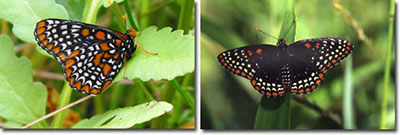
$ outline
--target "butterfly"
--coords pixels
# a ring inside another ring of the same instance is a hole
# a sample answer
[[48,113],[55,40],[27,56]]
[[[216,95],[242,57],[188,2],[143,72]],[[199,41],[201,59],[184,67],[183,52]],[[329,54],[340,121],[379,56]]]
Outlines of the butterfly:
[[222,66],[233,73],[246,78],[250,80],[251,85],[260,93],[268,97],[276,97],[284,95],[287,92],[298,94],[310,93],[318,86],[320,85],[324,78],[324,74],[326,71],[339,63],[350,54],[353,48],[353,44],[349,40],[340,38],[316,38],[312,39],[306,39],[287,44],[285,40],[281,39],[278,41],[277,46],[265,44],[252,45],[244,47],[228,50],[219,54],[217,57]]
[[125,34],[118,31],[113,30],[98,26],[70,20],[52,19],[46,19],[38,22],[36,25],[34,32],[35,39],[40,47],[44,49],[48,53],[55,57],[58,62],[62,63],[65,79],[72,88],[85,94],[97,95],[110,85],[125,62],[131,58],[131,54],[134,53],[137,47],[134,43],[133,39],[137,36],[133,29],[128,30]]

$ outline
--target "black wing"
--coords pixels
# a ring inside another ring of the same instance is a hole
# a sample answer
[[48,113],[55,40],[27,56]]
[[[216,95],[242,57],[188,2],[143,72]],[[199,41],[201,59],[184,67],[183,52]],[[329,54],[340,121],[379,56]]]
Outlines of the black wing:
[[282,50],[275,46],[271,45],[253,45],[244,47],[230,50],[221,53],[218,57],[220,64],[230,71],[245,78],[249,79],[253,87],[261,93],[261,94],[274,97],[283,95],[285,92],[283,89],[281,70],[284,64],[281,60]]
[[289,44],[287,51],[289,56],[290,72],[290,85],[291,93],[301,94],[310,92],[314,90],[322,81],[324,77],[324,73],[329,69],[340,62],[352,52],[353,46],[348,40],[339,38],[318,38],[314,39],[310,39],[297,41],[293,43]]

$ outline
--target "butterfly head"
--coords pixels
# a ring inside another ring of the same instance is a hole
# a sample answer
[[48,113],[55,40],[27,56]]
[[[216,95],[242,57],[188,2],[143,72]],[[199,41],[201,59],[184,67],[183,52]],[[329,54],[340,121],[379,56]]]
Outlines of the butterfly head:
[[[133,29],[133,28],[129,28],[131,29],[128,29],[125,35],[126,35],[131,39],[127,40],[129,47],[128,45],[127,55],[125,55],[129,58],[128,59],[130,58],[132,53],[135,51],[137,46],[136,45],[134,41],[134,39],[137,35],[136,30]],[[130,46],[131,45],[133,46]]]
[[282,39],[279,39],[277,44],[279,48],[280,47],[287,47],[286,40]]

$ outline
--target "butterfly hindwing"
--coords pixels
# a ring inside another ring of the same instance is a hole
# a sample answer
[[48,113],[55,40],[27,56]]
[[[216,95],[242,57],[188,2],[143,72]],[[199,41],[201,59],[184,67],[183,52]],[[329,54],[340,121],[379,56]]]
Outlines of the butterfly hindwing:
[[292,76],[290,78],[290,92],[298,94],[308,93],[314,90],[322,81],[324,77],[324,73],[329,69],[340,62],[349,55],[353,48],[353,46],[348,40],[339,38],[318,38],[314,39],[301,40],[290,44],[288,46],[287,52],[289,56],[290,72]]
[[276,97],[284,94],[283,86],[282,82],[281,69],[283,64],[280,55],[284,53],[275,46],[271,45],[251,45],[245,47],[229,50],[222,53],[218,56],[220,64],[230,71],[245,78],[249,79],[253,87],[257,90],[263,95]]

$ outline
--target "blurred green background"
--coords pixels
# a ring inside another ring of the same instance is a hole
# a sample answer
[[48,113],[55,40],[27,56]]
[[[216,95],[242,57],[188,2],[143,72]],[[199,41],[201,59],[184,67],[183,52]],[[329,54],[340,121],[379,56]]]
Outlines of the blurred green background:
[[[291,129],[395,129],[395,91],[394,78],[395,58],[394,47],[388,48],[389,35],[390,1],[386,0],[379,1],[373,0],[344,0],[340,1],[334,0],[295,0],[295,12],[297,17],[296,40],[323,37],[335,37],[349,39],[355,45],[352,55],[343,62],[327,72],[325,79],[319,87],[312,93],[304,96],[307,102],[301,102],[291,99]],[[261,97],[247,79],[234,75],[223,68],[218,62],[216,56],[223,51],[252,44],[276,44],[277,40],[256,31],[256,27],[278,38],[285,6],[285,1],[277,0],[253,0],[249,1],[233,0],[201,0],[201,129],[253,129],[257,107]],[[346,64],[350,64],[351,70],[346,71],[350,74],[352,89],[347,93],[354,93],[350,96],[344,96],[344,77]],[[385,70],[389,72],[387,90],[387,96],[384,96],[384,76]],[[392,53],[389,57],[390,64],[385,64],[388,50]],[[344,107],[351,107],[346,111]],[[385,69],[386,65],[390,68]]]

